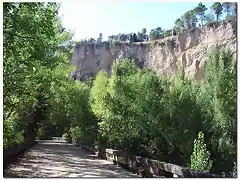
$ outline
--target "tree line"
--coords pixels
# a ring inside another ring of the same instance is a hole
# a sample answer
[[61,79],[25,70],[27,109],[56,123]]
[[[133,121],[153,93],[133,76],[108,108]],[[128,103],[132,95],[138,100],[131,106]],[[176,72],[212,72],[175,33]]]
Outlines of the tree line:
[[[233,2],[227,2],[219,3],[221,2],[216,2],[214,3],[213,3],[208,12],[208,8],[202,3],[199,3],[196,7],[190,10],[185,13],[179,18],[177,18],[172,29],[166,30],[161,27],[158,27],[154,29],[151,29],[149,33],[147,35],[147,31],[145,27],[140,31],[136,33],[136,32],[129,33],[127,34],[123,34],[121,33],[117,35],[108,36],[108,40],[107,41],[111,43],[118,42],[126,43],[135,42],[145,42],[145,41],[161,39],[165,37],[169,37],[169,36],[178,34],[179,33],[184,29],[189,29],[199,27],[215,21],[218,22],[224,13],[226,13],[225,17],[223,17],[223,19],[228,20],[236,19],[237,15],[237,3]],[[102,34],[101,32],[98,39],[101,37],[102,40]],[[94,38],[90,38],[95,42],[99,42],[100,41],[95,41]]]
[[193,9],[188,11],[175,21],[174,31],[175,30],[179,32],[181,28],[183,28],[188,29],[197,27],[197,23],[198,24],[200,24],[198,26],[203,26],[207,23],[213,22],[214,20],[214,14],[217,22],[218,22],[224,11],[225,12],[228,14],[225,17],[226,21],[227,20],[235,19],[237,15],[237,4],[232,2],[225,2],[221,3],[219,2],[215,2],[210,8],[211,11],[206,14],[207,9],[208,10],[204,4],[203,3],[199,3],[198,6]]
[[3,118],[3,145],[5,149],[16,144],[20,144],[27,140],[44,139],[49,139],[53,136],[64,136],[69,141],[82,141],[108,148],[114,148],[127,151],[130,153],[190,167],[197,170],[206,171],[219,174],[224,174],[228,177],[236,176],[237,139],[236,141],[237,119],[236,57],[232,52],[219,50],[209,55],[206,66],[204,80],[199,84],[194,80],[187,77],[180,68],[176,75],[171,77],[159,76],[151,70],[138,68],[133,60],[126,60],[122,62],[114,62],[111,75],[107,76],[107,72],[101,71],[95,77],[82,82],[73,79],[69,74],[74,68],[68,64],[68,60],[76,43],[72,41],[72,34],[62,27],[61,21],[57,18],[59,7],[57,3],[3,3],[3,9],[3,53],[4,57],[3,66],[4,99],[3,104],[4,111]]

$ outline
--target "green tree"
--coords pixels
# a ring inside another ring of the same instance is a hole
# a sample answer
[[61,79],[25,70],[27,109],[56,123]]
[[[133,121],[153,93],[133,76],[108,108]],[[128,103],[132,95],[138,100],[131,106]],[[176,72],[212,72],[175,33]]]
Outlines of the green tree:
[[144,38],[144,34],[140,32],[138,32],[137,39],[138,37],[138,41],[142,42]]
[[225,18],[230,20],[231,19],[237,18],[236,17],[237,11],[237,7],[236,3],[230,2],[225,2],[222,4],[223,10],[223,11],[227,13],[226,17]]
[[172,30],[168,30],[164,31],[164,37],[168,37],[171,36]]
[[190,10],[186,12],[183,16],[183,18],[185,25],[188,29],[196,27],[197,17],[196,19],[196,14],[194,10]]
[[155,30],[157,34],[157,37],[160,38],[162,37],[164,31],[163,30],[161,27],[157,27]]
[[[56,3],[49,3],[45,5],[42,3],[3,3],[4,15],[4,29],[3,33],[4,39],[4,67],[3,71],[4,77],[4,122],[5,123],[4,142],[9,142],[3,147],[7,147],[16,140],[13,133],[10,137],[7,132],[24,132],[26,138],[36,136],[36,132],[40,119],[43,120],[46,118],[47,110],[47,102],[50,83],[52,79],[49,73],[61,63],[67,63],[68,58],[71,53],[72,45],[70,34],[62,27],[57,15],[59,7]],[[14,121],[15,127],[9,125]],[[32,135],[27,136],[28,132]]]
[[82,127],[83,131],[94,139],[97,123],[90,110],[88,101],[89,93],[88,88],[82,83],[73,80],[69,74],[74,69],[68,65],[68,59],[72,53],[74,42],[71,41],[71,34],[62,28],[61,21],[57,18],[58,14],[59,5],[55,3],[4,3],[4,88],[4,92],[7,96],[4,96],[4,149],[16,143],[21,143],[27,140],[34,140],[37,136],[40,138],[48,138],[54,135],[60,135],[69,130],[71,125],[75,126]]
[[230,2],[224,2],[223,4],[222,2],[223,11],[227,13],[227,15],[230,15],[231,10],[232,6],[232,3]]
[[102,35],[103,37],[102,33],[99,33],[99,38],[98,36],[97,42],[101,43],[103,38]]
[[145,27],[144,29],[143,27],[142,32],[145,36],[147,32],[146,28]]
[[[137,154],[157,159],[167,157],[166,161],[186,166],[191,158],[194,136],[201,130],[205,132],[206,145],[211,153],[211,158],[213,161],[211,169],[213,173],[219,173],[224,172],[231,175],[236,161],[236,139],[232,138],[230,132],[236,132],[236,62],[231,54],[221,52],[220,55],[212,55],[208,61],[207,61],[204,84],[199,84],[187,77],[181,67],[175,76],[170,77],[158,76],[151,70],[142,70],[138,68],[133,60],[125,60],[122,62],[116,62],[113,64],[112,73],[110,77],[103,71],[99,72],[93,83],[91,91],[91,107],[94,114],[99,120],[100,133],[99,135],[101,142],[105,140],[105,146],[113,148],[125,150],[133,154]],[[205,167],[203,158],[200,165]],[[197,157],[192,155],[192,161]],[[200,163],[195,161],[197,166]]]
[[138,40],[137,35],[134,33],[132,37],[132,42],[137,42]]
[[150,40],[153,41],[151,40],[156,40],[158,36],[156,31],[153,29],[152,29],[149,34]]
[[183,28],[184,28],[184,22],[182,18],[178,18],[174,23],[176,27]]
[[200,2],[196,8],[194,8],[194,10],[196,14],[197,15],[198,15],[201,22],[201,26],[203,26],[203,22],[205,19],[205,11],[207,10],[206,6],[201,3]]
[[198,138],[194,140],[194,147],[193,152],[191,156],[191,161],[190,168],[198,171],[209,172],[211,168],[212,164],[212,161],[210,159],[210,152],[208,151],[207,150],[206,144],[204,142],[204,136],[203,132],[199,132],[198,137]]
[[205,16],[205,19],[206,23],[209,23],[214,21],[214,15],[213,14],[209,12],[209,14],[208,12]]
[[216,15],[216,21],[219,21],[219,19],[222,13],[223,8],[221,3],[217,2],[215,2],[211,7],[211,8],[214,12]]
[[[203,113],[208,114],[209,121],[212,127],[207,130],[213,133],[211,139],[211,147],[212,145],[211,153],[213,156],[213,170],[218,173],[224,172],[229,175],[233,168],[236,160],[236,140],[233,135],[237,128],[237,108],[236,103],[237,99],[236,72],[236,55],[229,51],[224,50],[220,48],[210,55],[206,65],[205,72],[205,79],[204,88],[207,96],[202,96],[202,100],[203,99],[209,98],[208,105],[205,106]],[[207,128],[207,124],[203,127]]]
[[120,40],[125,42],[127,39],[127,35],[125,34],[121,34],[120,36]]

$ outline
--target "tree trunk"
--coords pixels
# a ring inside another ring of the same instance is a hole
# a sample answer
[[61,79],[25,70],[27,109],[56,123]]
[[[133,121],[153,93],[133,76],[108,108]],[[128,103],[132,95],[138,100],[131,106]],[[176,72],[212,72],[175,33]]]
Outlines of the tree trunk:
[[40,90],[37,96],[38,102],[35,113],[34,113],[32,118],[30,118],[30,120],[26,128],[25,133],[25,138],[29,140],[35,140],[37,136],[39,127],[42,120],[43,121],[46,117],[46,111],[48,107],[45,103],[46,103],[47,99],[42,93],[43,91]]

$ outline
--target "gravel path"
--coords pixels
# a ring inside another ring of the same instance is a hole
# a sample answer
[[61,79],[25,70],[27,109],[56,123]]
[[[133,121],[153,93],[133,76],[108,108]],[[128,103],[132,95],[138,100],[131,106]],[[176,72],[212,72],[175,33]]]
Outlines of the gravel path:
[[4,174],[4,178],[14,178],[19,177],[24,178],[26,177],[31,178],[35,178],[39,177],[43,178],[54,177],[62,177],[60,178],[69,177],[77,178],[82,177],[100,177],[119,178],[130,177],[137,178],[138,176],[127,171],[122,168],[117,166],[112,163],[98,157],[93,154],[88,152],[84,150],[79,147],[76,147],[70,144],[58,142],[50,141],[39,141],[32,149],[26,152],[24,156],[18,158],[18,160],[12,164],[9,165]]

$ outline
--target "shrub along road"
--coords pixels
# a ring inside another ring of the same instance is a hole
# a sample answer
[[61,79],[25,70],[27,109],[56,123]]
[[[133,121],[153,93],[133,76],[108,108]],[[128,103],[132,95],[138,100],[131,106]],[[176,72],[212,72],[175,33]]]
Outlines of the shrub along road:
[[43,178],[52,177],[73,177],[77,178],[82,177],[110,177],[108,178],[139,177],[131,173],[101,158],[78,147],[73,146],[73,145],[61,142],[52,141],[48,141],[41,141],[37,144],[31,149],[27,152],[14,163],[9,165],[5,171],[4,176],[6,178],[14,178],[19,177],[24,178],[26,177],[31,178],[35,178],[39,177]]

